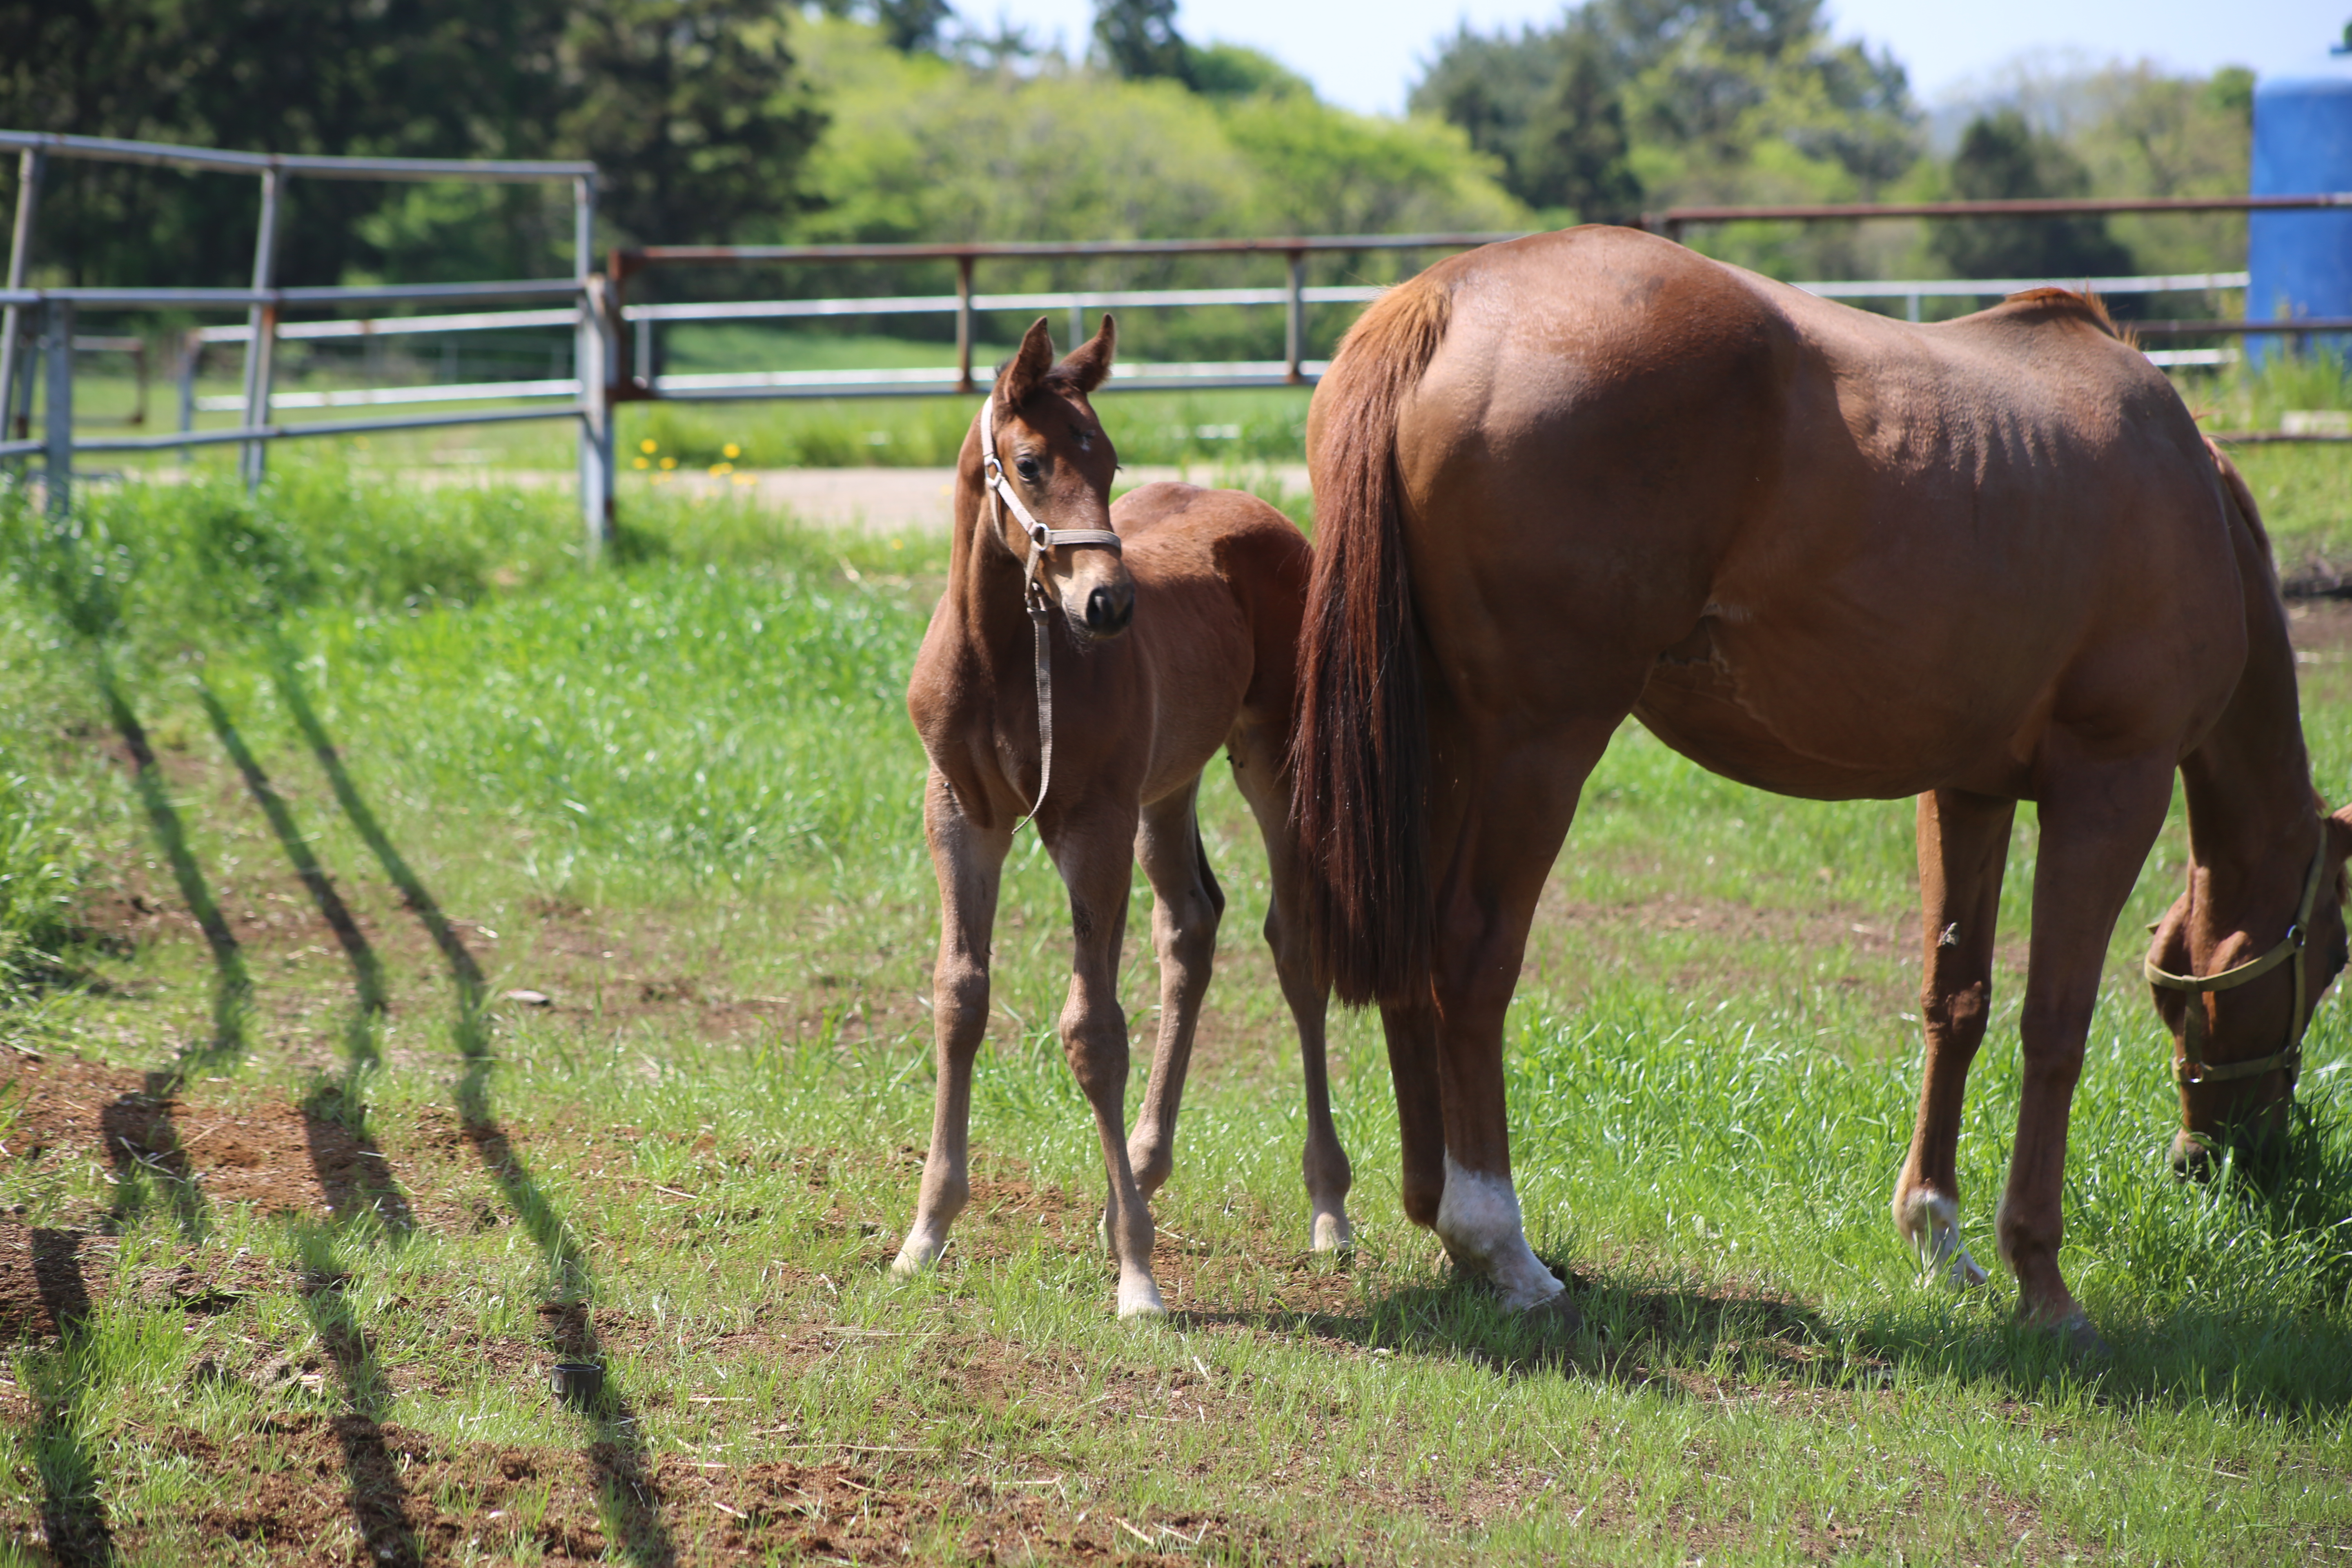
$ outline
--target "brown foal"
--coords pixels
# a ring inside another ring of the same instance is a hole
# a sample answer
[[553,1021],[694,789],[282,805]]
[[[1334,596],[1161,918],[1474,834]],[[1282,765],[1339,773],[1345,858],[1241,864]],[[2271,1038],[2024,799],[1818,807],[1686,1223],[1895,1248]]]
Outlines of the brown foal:
[[[933,1128],[914,1222],[893,1266],[903,1276],[934,1262],[969,1194],[967,1147],[971,1071],[988,1016],[990,942],[1003,864],[1020,820],[1030,814],[1070,893],[1075,968],[1059,1029],[1066,1055],[1096,1116],[1109,1184],[1105,1226],[1118,1265],[1121,1317],[1164,1310],[1150,1268],[1154,1230],[1147,1202],[1171,1173],[1177,1116],[1224,899],[1206,858],[1194,811],[1201,772],[1223,747],[1269,850],[1272,895],[1265,931],[1300,1038],[1309,1122],[1303,1163],[1317,1249],[1345,1246],[1350,1169],[1329,1117],[1324,1037],[1328,988],[1316,982],[1297,911],[1302,876],[1286,826],[1290,793],[1286,759],[1297,640],[1310,560],[1305,540],[1276,510],[1244,493],[1153,483],[1106,505],[1118,460],[1087,401],[1110,371],[1115,329],[1107,316],[1097,335],[1055,365],[1045,321],[1033,326],[974,423],[959,458],[950,576],[914,667],[908,704],[930,761],[924,821],[941,893],[941,941],[933,981],[938,1079]],[[1160,967],[1161,1007],[1151,1074],[1133,1138],[1122,1129],[1129,1046],[1116,984],[1132,868],[1139,860],[1155,893],[1153,936]],[[1040,712],[1051,713],[1050,744],[1041,747]]]
[[2216,1136],[2283,1120],[2309,1013],[2345,960],[2342,871],[2352,828],[2316,803],[2299,721],[2293,658],[2268,544],[2246,489],[2207,446],[2169,384],[2082,297],[2039,289],[1964,320],[1923,327],[1859,312],[1630,230],[1586,227],[1459,255],[1385,295],[1353,329],[1314,398],[1307,438],[1319,518],[1316,572],[1300,658],[1299,826],[1325,875],[1311,908],[1319,958],[1345,1000],[1382,1004],[1403,1126],[1405,1208],[1518,1307],[1557,1300],[1561,1286],[1528,1248],[1512,1181],[1500,1042],[1532,912],[1589,773],[1628,713],[1694,761],[1753,786],[1811,799],[1918,796],[1927,1064],[1916,1131],[1893,1198],[1896,1221],[1933,1272],[1962,1284],[1984,1278],[1960,1243],[1955,1153],[1964,1079],[1990,1017],[1996,911],[2016,801],[2035,801],[2039,821],[2017,1142],[1992,1229],[2028,1321],[2096,1342],[2058,1267],[2067,1120],[2112,930],[2182,776],[2192,845],[2188,889],[2160,926],[2148,966],[2178,1054],[2187,1164]]

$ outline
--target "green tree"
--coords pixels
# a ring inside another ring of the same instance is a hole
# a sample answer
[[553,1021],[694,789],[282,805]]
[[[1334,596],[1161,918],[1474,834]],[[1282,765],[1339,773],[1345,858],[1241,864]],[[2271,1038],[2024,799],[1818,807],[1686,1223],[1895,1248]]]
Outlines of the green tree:
[[[784,39],[794,7],[777,0],[521,0],[488,7],[464,0],[48,0],[0,7],[0,125],[257,151],[439,157],[597,157],[613,184],[604,209],[614,226],[636,238],[726,237],[780,227],[795,209],[799,163],[820,126]],[[293,284],[391,274],[419,278],[550,272],[570,266],[569,191],[518,185],[487,189],[295,179],[289,184],[279,272]],[[249,274],[258,192],[252,179],[53,160],[37,258],[45,274],[80,282],[238,284]]]
[[641,241],[726,242],[758,237],[754,230],[773,230],[796,207],[793,176],[824,123],[798,75],[786,41],[784,16],[771,0],[597,0],[574,11],[562,55],[578,89],[559,126],[556,145],[595,161],[604,173],[604,212],[614,227]]
[[[2085,277],[2126,274],[2132,270],[2132,254],[2108,233],[2104,220],[2094,216],[1965,219],[1944,223],[1933,233],[1933,249],[1958,276],[1975,278]],[[2084,164],[2057,138],[2036,132],[2014,109],[1978,117],[1968,125],[1950,165],[1950,184],[1958,197],[1973,200],[2076,196],[2088,194],[2091,180]]]
[[1178,0],[1097,0],[1093,32],[1097,47],[1113,71],[1129,80],[1171,79],[1190,86],[1194,84],[1192,51],[1174,25]]
[[[1918,120],[1903,70],[1891,58],[1827,36],[1822,0],[1586,0],[1552,26],[1485,36],[1465,26],[1444,45],[1410,99],[1412,109],[1457,124],[1476,147],[1502,160],[1507,187],[1546,210],[1623,219],[1647,201],[1868,198],[1919,162]],[[1758,230],[1709,237],[1758,264],[1850,265],[1851,236]]]
[[1631,145],[1621,96],[1612,85],[1602,53],[1589,37],[1574,36],[1546,93],[1535,102],[1521,136],[1516,166],[1521,197],[1542,208],[1568,208],[1586,222],[1627,223],[1638,218],[1643,196],[1642,184],[1630,164]]
[[875,0],[875,19],[888,45],[903,53],[939,50],[943,41],[944,29],[955,15],[949,0]]

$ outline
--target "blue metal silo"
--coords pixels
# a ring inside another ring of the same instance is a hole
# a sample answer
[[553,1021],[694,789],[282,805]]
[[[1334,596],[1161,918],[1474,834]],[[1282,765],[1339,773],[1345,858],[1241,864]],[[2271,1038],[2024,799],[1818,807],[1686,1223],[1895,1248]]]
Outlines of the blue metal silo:
[[[2255,195],[2352,192],[2352,55],[2322,57],[2305,67],[2258,83],[2254,95],[2251,190]],[[2352,318],[2352,210],[2253,214],[2249,220],[2249,286],[2246,314],[2251,318],[2299,317]],[[2249,338],[2248,351],[2256,363],[2283,347],[2288,339]],[[2352,339],[2338,335],[2311,341],[2340,353],[2352,346]]]

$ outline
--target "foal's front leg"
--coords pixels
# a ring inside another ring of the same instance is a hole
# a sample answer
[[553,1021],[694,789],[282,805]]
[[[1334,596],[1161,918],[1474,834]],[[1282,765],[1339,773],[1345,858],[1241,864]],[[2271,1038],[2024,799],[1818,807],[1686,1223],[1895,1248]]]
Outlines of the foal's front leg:
[[969,1199],[968,1132],[973,1062],[985,1034],[990,995],[990,943],[1003,868],[1012,837],[1010,827],[979,828],[965,816],[940,775],[933,770],[926,790],[925,824],[941,898],[941,934],[933,983],[937,1079],[933,1127],[914,1222],[891,1268],[895,1275],[908,1276],[935,1261],[945,1247],[949,1227]]
[[1165,1310],[1150,1268],[1155,1231],[1148,1205],[1129,1162],[1124,1126],[1124,1096],[1129,1068],[1128,1028],[1117,994],[1118,966],[1124,931],[1137,816],[1135,809],[1083,801],[1051,827],[1045,838],[1070,895],[1074,941],[1073,977],[1059,1027],[1065,1052],[1082,1091],[1094,1110],[1108,1179],[1106,1221],[1110,1245],[1119,1266],[1118,1316],[1160,1315]]

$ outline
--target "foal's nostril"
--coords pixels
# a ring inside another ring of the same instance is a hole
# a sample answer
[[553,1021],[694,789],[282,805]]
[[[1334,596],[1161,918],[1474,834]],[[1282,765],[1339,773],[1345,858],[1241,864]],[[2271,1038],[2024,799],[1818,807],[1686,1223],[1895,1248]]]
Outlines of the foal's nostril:
[[1108,586],[1097,586],[1088,594],[1086,610],[1086,623],[1088,630],[1097,635],[1108,636],[1124,629],[1132,613],[1132,596],[1115,594]]

